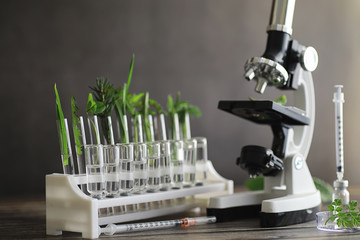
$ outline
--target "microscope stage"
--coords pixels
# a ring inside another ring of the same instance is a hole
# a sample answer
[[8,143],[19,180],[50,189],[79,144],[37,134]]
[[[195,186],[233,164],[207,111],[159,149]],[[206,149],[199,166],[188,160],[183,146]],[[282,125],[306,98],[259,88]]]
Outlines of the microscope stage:
[[219,101],[218,108],[225,111],[233,114],[242,118],[261,124],[268,124],[281,123],[289,125],[308,125],[310,122],[310,118],[306,117],[304,111],[295,107],[290,107],[279,104],[272,101],[259,101]]

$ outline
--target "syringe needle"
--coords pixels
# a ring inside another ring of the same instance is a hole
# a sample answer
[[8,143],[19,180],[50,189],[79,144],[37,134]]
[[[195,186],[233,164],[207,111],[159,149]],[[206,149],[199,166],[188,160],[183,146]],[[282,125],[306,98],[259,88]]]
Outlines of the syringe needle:
[[216,223],[216,217],[212,216],[208,216],[206,217],[184,218],[183,219],[171,220],[151,222],[140,223],[122,224],[120,225],[110,224],[103,228],[99,228],[99,233],[103,233],[107,235],[112,235],[116,233],[127,232],[143,231],[150,230],[154,230],[175,227],[179,226],[183,227],[187,227],[193,225],[197,225],[211,223]]
[[337,176],[338,180],[342,180],[343,179],[344,169],[344,164],[343,143],[343,111],[344,95],[341,91],[342,85],[335,85],[336,91],[334,95],[333,101],[335,106],[335,132],[336,154],[336,158]]

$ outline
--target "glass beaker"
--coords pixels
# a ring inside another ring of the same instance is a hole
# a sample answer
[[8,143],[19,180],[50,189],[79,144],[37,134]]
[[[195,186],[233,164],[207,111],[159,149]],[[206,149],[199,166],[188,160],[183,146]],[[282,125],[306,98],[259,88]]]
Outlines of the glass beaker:
[[86,166],[87,184],[87,189],[91,196],[95,198],[102,198],[103,196],[105,182],[104,175],[104,167],[103,150],[103,146],[99,144],[94,145],[94,144],[84,145],[85,155]]
[[171,172],[171,176],[172,188],[177,189],[182,187],[183,186],[184,176],[184,142],[179,140],[170,140],[170,152],[171,164],[170,168]]
[[103,148],[104,161],[105,181],[105,192],[107,197],[113,197],[118,196],[120,192],[119,183],[119,166],[120,168],[119,161],[119,153],[118,148],[114,145],[104,145]]
[[197,141],[194,139],[187,139],[182,141],[184,141],[184,183],[183,183],[185,187],[193,186],[195,183],[196,165]]
[[208,159],[207,144],[207,139],[204,137],[195,137],[194,139],[196,140],[197,144],[196,163],[196,175],[195,177],[196,181],[196,185],[203,185],[207,178],[207,163]]
[[121,195],[128,195],[134,188],[134,145],[130,143],[123,143],[121,144],[117,144],[118,152],[119,150],[120,173],[120,189]]
[[146,148],[146,143],[142,143],[138,142],[140,143],[133,143],[134,149],[133,155],[134,157],[134,187],[133,191],[136,193],[140,193],[144,191],[145,191],[147,182],[147,169]]
[[147,168],[148,166],[147,173],[147,191],[150,192],[154,192],[160,189],[160,179],[161,175],[160,168],[160,144],[157,142],[147,142],[146,145],[146,154]]

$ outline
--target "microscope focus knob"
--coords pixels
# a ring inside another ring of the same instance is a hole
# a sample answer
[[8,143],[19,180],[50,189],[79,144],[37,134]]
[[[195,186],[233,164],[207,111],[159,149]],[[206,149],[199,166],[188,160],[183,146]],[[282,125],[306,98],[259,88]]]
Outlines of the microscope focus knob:
[[318,56],[317,52],[314,47],[308,46],[310,47],[306,47],[305,50],[302,51],[300,57],[300,63],[302,67],[304,70],[312,72],[313,71],[317,68],[318,62]]

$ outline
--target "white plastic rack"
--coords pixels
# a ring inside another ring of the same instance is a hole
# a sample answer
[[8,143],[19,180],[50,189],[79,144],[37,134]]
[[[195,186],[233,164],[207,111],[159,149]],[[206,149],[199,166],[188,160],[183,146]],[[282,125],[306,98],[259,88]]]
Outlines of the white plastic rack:
[[196,186],[153,193],[136,194],[114,198],[94,199],[87,195],[80,189],[80,185],[85,184],[87,180],[86,175],[77,175],[51,174],[46,176],[46,231],[48,235],[61,235],[63,231],[77,232],[82,233],[82,238],[98,238],[100,234],[99,226],[114,223],[119,223],[161,216],[185,211],[199,207],[207,207],[209,198],[216,195],[229,194],[233,193],[233,181],[225,179],[217,173],[210,161],[207,161],[207,181],[201,186]]

